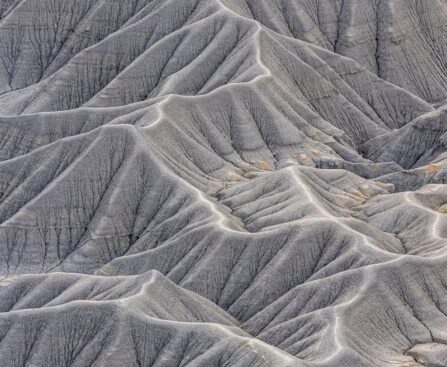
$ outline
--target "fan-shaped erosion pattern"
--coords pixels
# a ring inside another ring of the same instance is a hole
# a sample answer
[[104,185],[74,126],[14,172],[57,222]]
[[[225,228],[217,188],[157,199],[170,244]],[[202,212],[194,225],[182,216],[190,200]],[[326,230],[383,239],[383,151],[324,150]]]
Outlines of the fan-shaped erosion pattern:
[[441,0],[3,0],[0,5],[0,366],[17,367],[151,366],[326,367],[394,367],[447,366],[447,102],[447,1]]

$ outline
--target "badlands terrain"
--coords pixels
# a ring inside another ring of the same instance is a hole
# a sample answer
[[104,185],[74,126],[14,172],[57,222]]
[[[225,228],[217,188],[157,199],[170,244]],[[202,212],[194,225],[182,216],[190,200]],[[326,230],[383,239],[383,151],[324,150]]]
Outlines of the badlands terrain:
[[0,365],[6,367],[441,367],[447,366],[447,97],[447,0],[0,0]]

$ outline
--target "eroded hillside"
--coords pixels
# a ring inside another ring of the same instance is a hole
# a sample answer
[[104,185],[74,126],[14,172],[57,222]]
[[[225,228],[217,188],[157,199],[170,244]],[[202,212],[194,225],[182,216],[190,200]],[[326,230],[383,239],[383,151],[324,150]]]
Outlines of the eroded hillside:
[[2,366],[254,367],[281,366],[412,367],[447,366],[447,103],[447,1],[441,0],[5,0],[0,1],[0,326],[0,361]]

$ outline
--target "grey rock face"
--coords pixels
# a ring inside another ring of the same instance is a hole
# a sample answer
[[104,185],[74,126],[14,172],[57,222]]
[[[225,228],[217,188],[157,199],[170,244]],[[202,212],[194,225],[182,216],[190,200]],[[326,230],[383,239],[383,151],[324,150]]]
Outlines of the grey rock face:
[[446,366],[447,353],[447,141],[446,2],[442,0],[274,0],[131,0],[21,0],[0,2],[0,366],[155,366],[226,366],[249,367],[306,366],[389,367]]

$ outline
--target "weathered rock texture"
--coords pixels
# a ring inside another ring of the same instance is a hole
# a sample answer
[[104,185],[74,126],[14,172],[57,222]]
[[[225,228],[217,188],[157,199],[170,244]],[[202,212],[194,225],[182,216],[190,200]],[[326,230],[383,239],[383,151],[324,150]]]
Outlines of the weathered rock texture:
[[447,185],[447,70],[447,1],[441,0],[0,0],[0,317],[0,366],[214,367],[318,367],[394,367],[447,366]]

